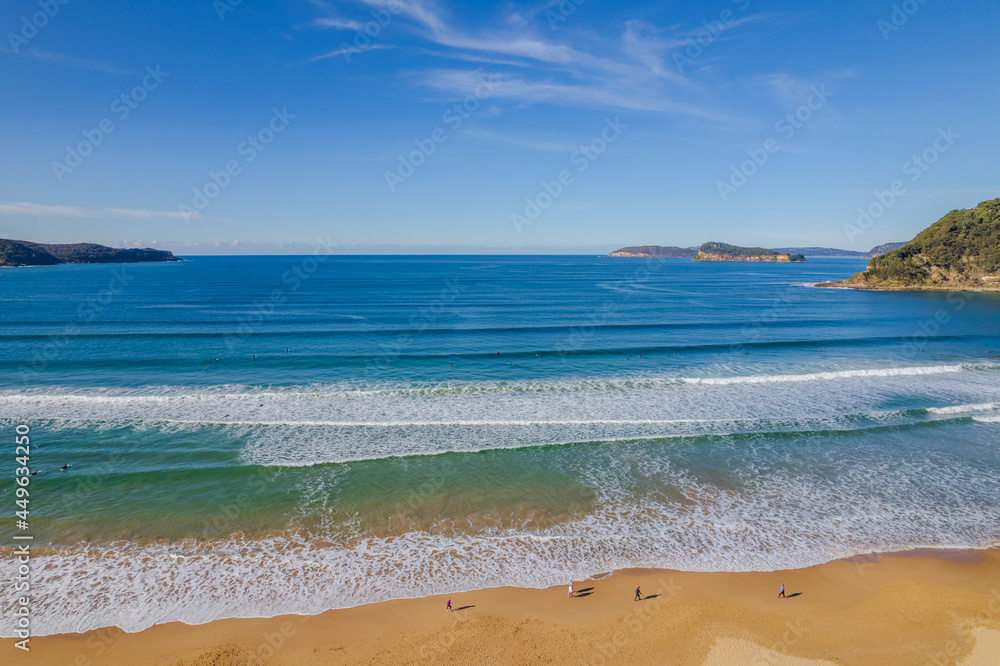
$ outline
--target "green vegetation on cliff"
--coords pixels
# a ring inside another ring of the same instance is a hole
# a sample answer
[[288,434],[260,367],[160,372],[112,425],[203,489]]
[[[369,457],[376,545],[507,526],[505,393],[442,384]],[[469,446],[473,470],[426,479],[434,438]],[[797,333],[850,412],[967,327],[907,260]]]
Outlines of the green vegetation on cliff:
[[1000,198],[980,203],[975,209],[953,210],[902,247],[871,259],[866,270],[837,285],[862,288],[915,289],[979,289],[1000,290]]
[[773,250],[759,247],[741,247],[719,242],[708,242],[701,245],[695,259],[701,261],[736,261],[759,262],[805,262],[805,257],[800,254],[782,254]]
[[44,244],[27,241],[0,239],[0,266],[22,266],[51,265],[63,263],[122,263],[180,261],[170,251],[147,248],[116,248],[90,243],[64,244]]
[[22,243],[5,239],[0,239],[0,266],[19,266],[42,265],[51,265],[59,263],[57,259],[45,251],[30,247]]

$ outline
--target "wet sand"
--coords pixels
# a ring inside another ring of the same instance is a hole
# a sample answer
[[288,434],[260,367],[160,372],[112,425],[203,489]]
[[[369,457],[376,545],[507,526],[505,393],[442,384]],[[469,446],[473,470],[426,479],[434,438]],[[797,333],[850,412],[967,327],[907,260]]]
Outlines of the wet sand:
[[[445,612],[446,596],[393,601],[309,616],[222,620],[196,626],[172,622],[130,635],[115,629],[32,638],[30,654],[14,648],[10,638],[0,645],[0,662],[7,664],[170,664],[226,666],[240,664],[512,664],[535,663],[728,665],[743,664],[798,666],[813,664],[983,665],[1000,663],[1000,550],[981,551],[927,551],[858,557],[798,570],[762,573],[698,573],[631,570],[576,583],[577,599],[568,599],[565,584],[542,590],[501,588],[450,595],[455,612]],[[789,598],[775,598],[782,582]],[[646,598],[632,601],[637,584]]]

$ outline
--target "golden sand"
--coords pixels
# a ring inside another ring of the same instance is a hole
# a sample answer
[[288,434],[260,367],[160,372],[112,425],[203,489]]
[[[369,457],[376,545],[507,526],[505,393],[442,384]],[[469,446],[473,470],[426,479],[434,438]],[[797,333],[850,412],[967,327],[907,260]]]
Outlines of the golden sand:
[[[30,655],[15,649],[9,639],[0,648],[0,662],[7,664],[170,664],[226,666],[240,664],[639,664],[800,666],[822,664],[866,664],[994,666],[1000,663],[1000,550],[944,556],[935,554],[881,556],[834,562],[799,570],[763,573],[620,572],[603,580],[576,582],[578,598],[568,600],[565,585],[542,590],[502,588],[451,595],[455,613],[444,612],[446,596],[394,601],[308,616],[223,620],[197,626],[171,622],[133,635],[109,629],[86,633],[32,638]],[[641,585],[645,600],[633,602],[635,585]],[[775,598],[781,583],[785,583],[788,599]]]

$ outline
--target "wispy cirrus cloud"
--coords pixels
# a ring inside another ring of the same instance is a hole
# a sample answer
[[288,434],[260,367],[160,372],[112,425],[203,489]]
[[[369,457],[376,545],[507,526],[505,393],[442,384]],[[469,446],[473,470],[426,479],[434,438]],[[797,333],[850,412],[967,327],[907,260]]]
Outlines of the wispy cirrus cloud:
[[[413,53],[489,65],[502,71],[492,73],[504,83],[490,96],[497,101],[506,99],[521,105],[552,104],[677,114],[724,121],[730,118],[712,108],[705,90],[666,62],[672,50],[682,47],[693,39],[689,31],[666,30],[638,20],[627,21],[620,27],[617,39],[607,39],[594,34],[561,30],[557,33],[539,30],[539,9],[508,9],[487,28],[464,25],[434,0],[408,0],[395,6],[393,20],[401,23],[391,36],[386,28],[369,48],[404,48]],[[407,79],[447,95],[464,96],[474,90],[482,73],[479,69],[435,66],[406,73]],[[344,29],[360,25],[363,21],[344,15],[325,4],[314,3],[328,14],[314,19],[313,27]],[[350,4],[368,12],[385,10],[384,0],[355,0]],[[340,49],[314,57],[314,61],[357,51],[342,44]],[[729,27],[759,19],[749,17],[732,23]]]
[[21,56],[30,58],[45,63],[116,74],[131,74],[129,72],[102,61],[77,57],[64,54],[31,48],[21,52]]
[[660,35],[660,31],[653,26],[638,20],[626,21],[625,30],[621,38],[623,51],[645,66],[655,75],[662,78],[666,78],[679,83],[688,83],[688,80],[675,69],[667,66],[665,60],[673,50],[683,47],[689,43],[689,38],[666,38]]
[[[501,97],[527,105],[544,103],[649,112],[675,113],[722,121],[729,119],[724,115],[694,104],[674,100],[663,96],[643,94],[628,87],[605,85],[583,85],[552,80],[536,80],[514,75],[496,75],[490,80],[496,92],[491,93],[491,98]],[[470,94],[482,83],[485,73],[481,70],[460,70],[438,69],[423,73],[419,79],[426,87],[464,95]]]
[[312,25],[322,28],[331,28],[341,30],[364,31],[364,23],[360,21],[352,19],[346,19],[335,17],[322,17],[314,20]]
[[341,48],[309,58],[309,62],[314,62],[330,58],[335,58],[347,54],[359,54],[367,51],[391,49],[396,48],[391,45],[376,44],[360,47],[354,47],[350,46]]
[[[0,205],[0,214],[57,217],[93,218],[120,217],[147,218],[185,219],[185,214],[177,211],[167,211],[113,208],[86,208],[71,206],[44,204],[29,202],[9,202]],[[186,215],[190,217],[202,217],[197,213]]]
[[811,78],[806,78],[795,76],[787,72],[770,73],[751,79],[750,84],[782,103],[787,104],[800,103],[812,90],[816,86],[824,82],[841,81],[852,78],[855,74],[850,70],[843,70]]

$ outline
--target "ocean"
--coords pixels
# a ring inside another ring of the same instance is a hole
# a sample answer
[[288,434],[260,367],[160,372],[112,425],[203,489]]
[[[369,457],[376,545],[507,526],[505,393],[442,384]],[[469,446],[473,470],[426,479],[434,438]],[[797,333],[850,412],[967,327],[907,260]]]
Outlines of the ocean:
[[[863,260],[816,258],[804,264],[717,263],[595,257],[308,257],[192,257],[180,263],[58,266],[0,270],[0,422],[12,471],[17,424],[31,428],[30,529],[14,530],[15,488],[12,472],[0,481],[0,499],[8,509],[0,575],[14,579],[13,534],[31,534],[33,635],[117,626],[132,632],[163,622],[315,613],[382,600],[503,586],[545,587],[632,567],[702,571],[765,571],[802,567],[858,554],[922,548],[983,548],[1000,544],[1000,295],[864,291],[813,288],[863,269]],[[2,602],[6,619],[16,603],[12,592]]]

